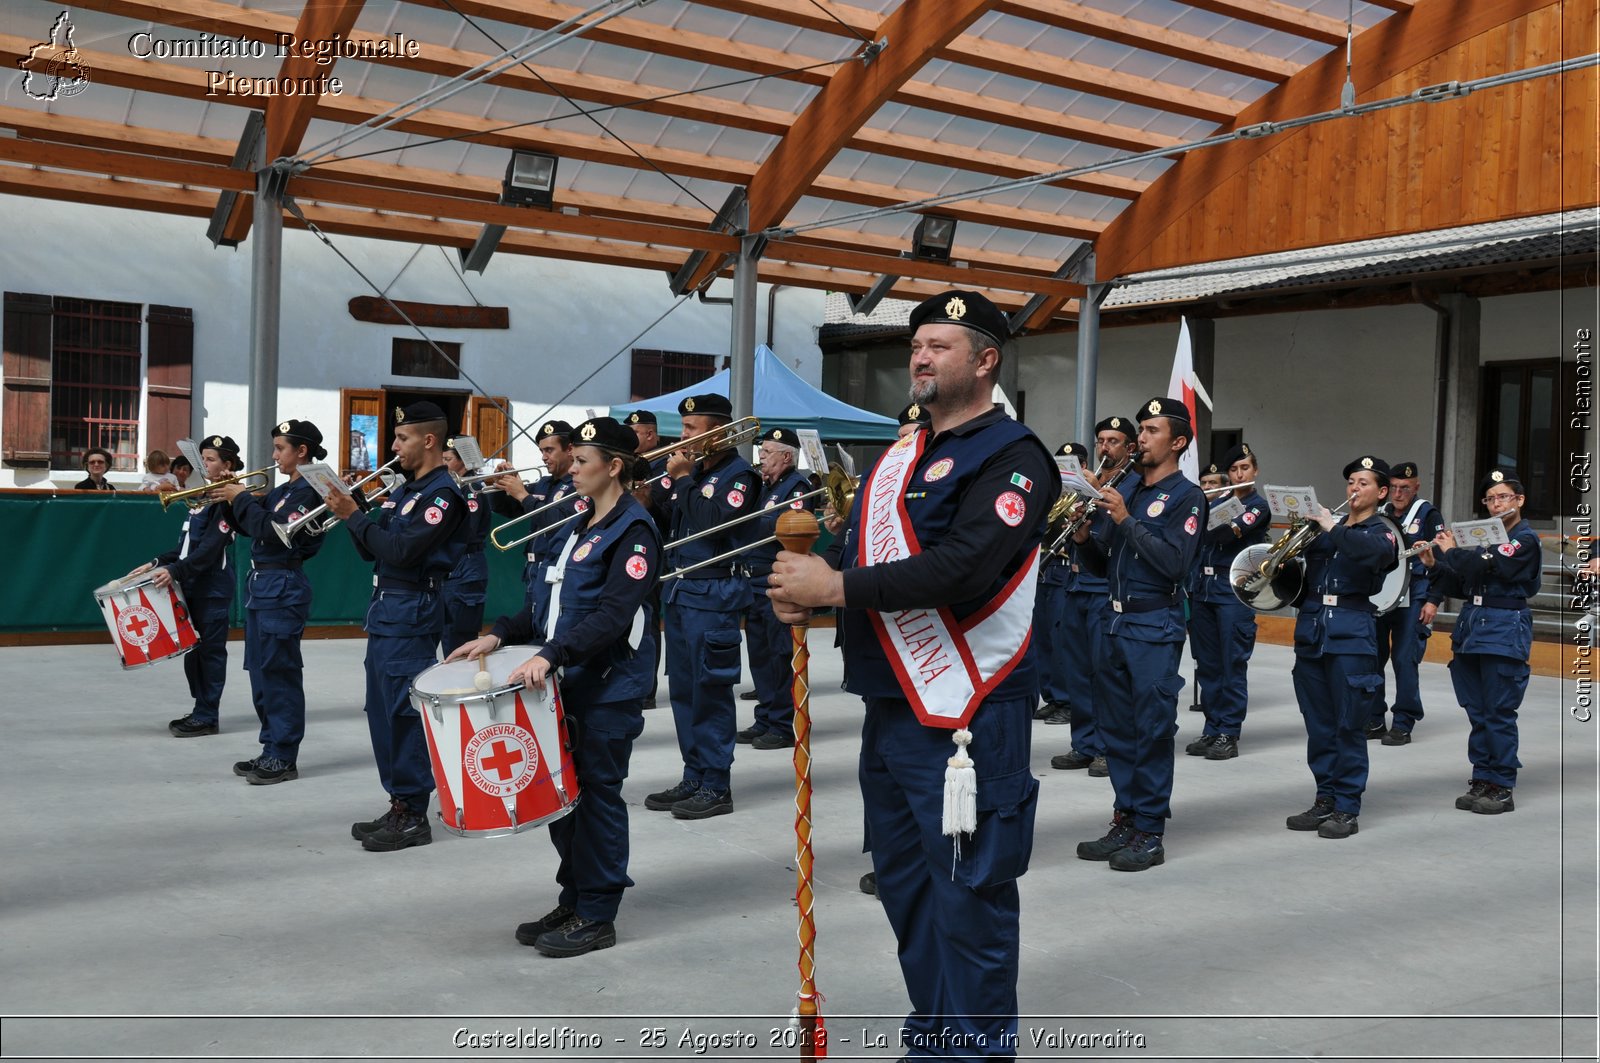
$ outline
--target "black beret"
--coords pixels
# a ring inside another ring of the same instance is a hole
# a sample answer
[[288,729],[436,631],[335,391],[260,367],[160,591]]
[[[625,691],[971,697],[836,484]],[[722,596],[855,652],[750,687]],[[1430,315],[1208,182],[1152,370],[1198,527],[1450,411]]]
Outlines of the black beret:
[[1121,433],[1131,442],[1137,440],[1137,430],[1134,422],[1126,418],[1114,416],[1103,419],[1095,425],[1096,436],[1103,431],[1116,431]]
[[914,333],[921,325],[945,323],[960,325],[978,330],[993,340],[996,347],[1001,346],[1010,333],[1005,316],[989,299],[979,293],[971,291],[951,290],[932,297],[919,304],[909,315],[909,324]]
[[1191,421],[1190,411],[1181,399],[1163,396],[1150,399],[1139,411],[1140,420],[1161,416],[1188,425]]
[[898,423],[903,426],[909,424],[931,425],[931,414],[917,403],[913,402],[904,407],[898,416]]
[[1200,469],[1200,475],[1204,476],[1211,475],[1226,475],[1226,470],[1220,467],[1215,460],[1204,467]]
[[1419,478],[1419,465],[1413,461],[1406,461],[1392,464],[1389,469],[1391,477],[1397,479],[1408,479]]
[[776,427],[766,432],[759,437],[760,442],[774,442],[792,447],[799,447],[799,439],[795,432],[791,429]]
[[[570,424],[562,420],[553,420],[544,423],[535,435],[535,442],[537,443],[550,436],[557,436],[566,442],[570,442],[573,430]],[[637,441],[635,436],[635,447]]]
[[319,460],[326,456],[327,452],[321,445],[323,437],[319,429],[311,422],[302,420],[288,419],[278,424],[275,429],[275,435],[283,437],[296,444],[303,443],[308,446],[308,454],[314,459]]
[[658,423],[656,414],[650,410],[642,409],[637,409],[630,414],[625,421],[628,426],[643,424],[655,425]]
[[1081,463],[1088,459],[1088,451],[1083,445],[1075,442],[1068,442],[1062,444],[1055,453],[1059,456],[1072,456],[1078,458]]
[[201,444],[202,449],[213,449],[220,455],[226,457],[237,457],[240,453],[238,445],[230,436],[214,435],[204,439]]
[[394,411],[394,423],[398,425],[445,420],[448,420],[445,412],[436,404],[430,401],[422,400],[403,407],[396,407]]
[[1228,451],[1221,462],[1225,470],[1242,460],[1248,459],[1258,463],[1257,455],[1252,447],[1247,443],[1240,443]]
[[576,446],[595,446],[631,460],[638,445],[637,437],[631,428],[610,417],[601,417],[587,420],[581,423],[572,434],[572,443]]
[[679,414],[723,416],[732,417],[732,404],[726,396],[712,393],[687,397],[680,402],[678,408]]
[[1504,466],[1499,466],[1491,469],[1480,482],[1478,490],[1481,495],[1486,495],[1491,488],[1501,484],[1508,484],[1519,494],[1523,494],[1523,485],[1518,475],[1514,469]]
[[1382,486],[1387,486],[1389,482],[1390,468],[1383,460],[1372,455],[1364,455],[1352,461],[1344,467],[1342,475],[1347,478],[1357,471],[1371,471],[1377,475],[1378,483]]

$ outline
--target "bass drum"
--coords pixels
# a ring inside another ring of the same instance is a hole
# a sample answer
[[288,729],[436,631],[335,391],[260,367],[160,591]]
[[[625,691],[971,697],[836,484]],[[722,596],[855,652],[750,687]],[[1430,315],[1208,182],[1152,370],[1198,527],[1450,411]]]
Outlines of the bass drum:
[[1281,564],[1270,580],[1263,579],[1260,573],[1261,566],[1273,552],[1272,544],[1261,543],[1247,547],[1236,556],[1230,567],[1229,580],[1235,594],[1242,603],[1257,612],[1270,612],[1292,605],[1298,601],[1303,591],[1305,568],[1303,560],[1295,556]]
[[1410,565],[1409,560],[1405,555],[1405,539],[1399,524],[1388,515],[1379,514],[1378,518],[1393,536],[1398,564],[1385,575],[1383,584],[1379,591],[1371,596],[1370,600],[1377,614],[1381,616],[1398,608],[1404,608],[1409,605]]

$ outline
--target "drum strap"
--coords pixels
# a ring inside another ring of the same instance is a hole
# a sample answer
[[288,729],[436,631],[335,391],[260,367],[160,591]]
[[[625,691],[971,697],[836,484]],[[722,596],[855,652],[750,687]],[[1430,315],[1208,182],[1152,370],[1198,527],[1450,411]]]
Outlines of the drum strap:
[[564,569],[575,543],[582,537],[576,534],[568,536],[556,561],[546,572],[546,580],[552,587],[545,636],[546,641],[554,637],[561,608],[561,584],[564,578]]
[[1420,510],[1427,502],[1425,498],[1418,497],[1409,508],[1400,523],[1403,530],[1409,527],[1412,521],[1416,516]]
[[190,546],[190,525],[193,517],[186,517],[182,529],[182,538],[178,555],[179,560],[183,560],[187,558]]

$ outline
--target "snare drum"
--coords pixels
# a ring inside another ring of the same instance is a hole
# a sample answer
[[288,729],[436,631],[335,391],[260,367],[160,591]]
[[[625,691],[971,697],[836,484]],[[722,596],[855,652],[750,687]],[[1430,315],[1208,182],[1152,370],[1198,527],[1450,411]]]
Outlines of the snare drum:
[[127,580],[115,580],[95,590],[94,594],[125,670],[183,656],[198,644],[198,635],[181,588],[175,579],[164,588],[156,587],[150,574]]
[[554,821],[572,811],[580,792],[558,689],[552,676],[542,694],[506,682],[510,672],[538,649],[535,645],[499,649],[483,659],[491,681],[487,689],[479,690],[474,683],[480,667],[476,659],[437,664],[418,675],[409,696],[423,719],[439,800],[439,817],[445,830],[467,837],[491,837],[514,834]]

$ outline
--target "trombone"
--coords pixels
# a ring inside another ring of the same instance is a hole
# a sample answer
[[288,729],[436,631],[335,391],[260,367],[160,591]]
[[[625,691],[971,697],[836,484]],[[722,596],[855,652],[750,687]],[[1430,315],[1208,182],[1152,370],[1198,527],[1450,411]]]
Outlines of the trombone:
[[[327,512],[330,506],[325,502],[306,514],[301,519],[290,524],[272,523],[271,527],[285,547],[291,547],[295,535],[305,528],[305,533],[315,536],[323,535],[341,521],[336,516],[320,520]],[[388,472],[390,468],[401,460],[398,455],[351,486],[352,492]],[[386,480],[383,488],[367,500],[374,501],[392,489],[392,485]]]
[[[574,493],[564,495],[511,519],[491,530],[488,539],[498,550],[509,551],[545,533],[560,527],[588,512],[590,507],[587,499]],[[540,527],[508,543],[502,543],[498,537],[500,533],[513,526],[558,506],[571,502],[576,498],[578,507],[574,512],[559,520]]]
[[164,491],[159,493],[159,500],[164,511],[173,502],[183,501],[192,511],[198,511],[220,500],[202,497],[215,487],[233,483],[238,483],[251,478],[260,477],[265,481],[260,486],[249,488],[253,491],[269,486],[271,473],[276,469],[276,465],[270,465],[257,470],[239,473],[234,476],[213,482],[206,482],[197,487],[178,491]]
[[[463,475],[451,474],[457,485],[464,490],[471,490],[475,484],[493,480],[501,477],[546,470],[547,466],[542,464],[527,467],[494,471],[485,471]],[[499,490],[491,488],[486,490]]]
[[[785,501],[785,506],[772,506],[733,518],[715,527],[666,545],[665,550],[717,534],[732,526],[759,516],[766,516],[786,508],[789,503],[824,494],[837,515],[848,517],[860,479],[847,474],[839,464],[831,463],[823,487]],[[725,562],[743,553],[779,541],[779,536],[774,534],[765,538],[739,546],[714,557],[691,564],[665,574],[661,577],[663,581],[682,577],[696,570]]]

